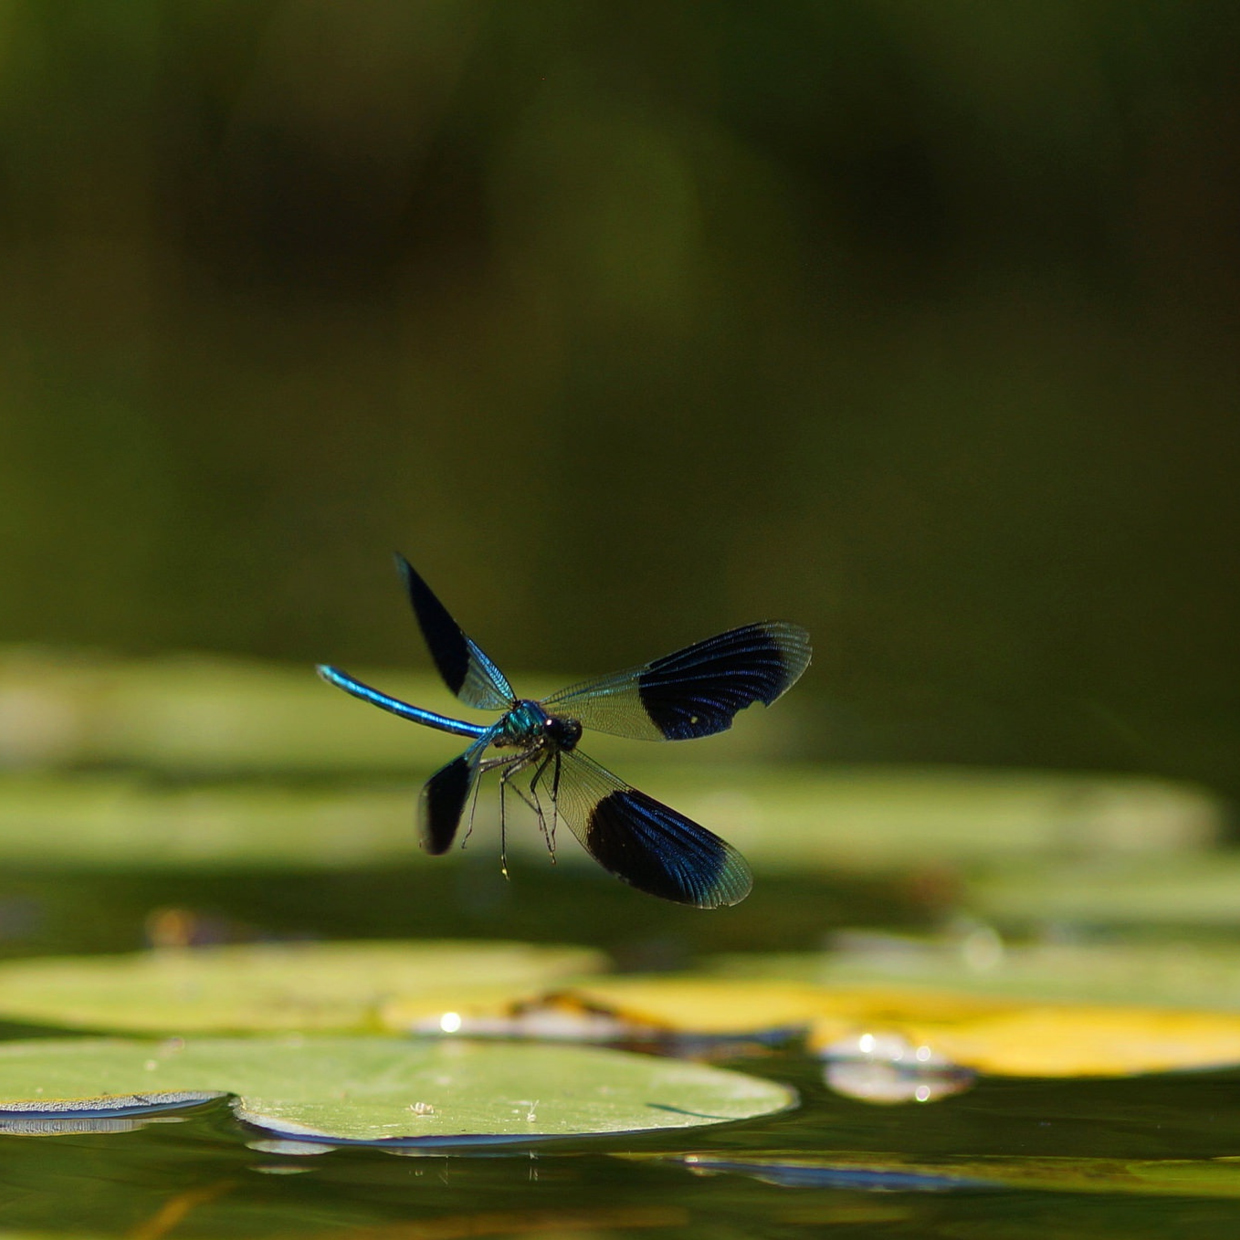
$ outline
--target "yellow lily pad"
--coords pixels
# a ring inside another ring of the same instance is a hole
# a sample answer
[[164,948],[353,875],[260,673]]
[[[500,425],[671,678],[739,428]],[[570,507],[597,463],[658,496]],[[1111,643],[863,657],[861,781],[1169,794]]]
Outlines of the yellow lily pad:
[[586,948],[496,942],[434,941],[254,945],[160,950],[127,955],[18,960],[0,963],[0,1018],[72,1029],[159,1033],[282,1031],[337,1032],[376,1028],[378,1008],[392,995],[421,996],[434,1007],[446,1008],[463,999],[492,1001],[606,968],[606,957]]
[[822,1005],[821,991],[815,987],[781,983],[723,981],[711,978],[634,976],[619,978],[597,978],[548,992],[495,998],[486,996],[464,997],[452,1006],[450,1024],[443,1026],[443,1009],[434,1005],[435,996],[402,996],[384,1004],[379,1017],[386,1028],[396,1031],[428,1033],[446,1028],[448,1032],[581,1040],[622,1040],[678,1036],[709,1037],[744,1037],[780,1032],[806,1032]]
[[[449,1031],[586,1040],[664,1037],[755,1037],[776,1033],[805,1035],[810,1050],[824,1054],[865,1041],[910,1048],[911,1061],[1008,1076],[1113,1076],[1240,1064],[1240,1014],[1074,1004],[1053,1005],[914,987],[835,986],[685,977],[595,979],[546,995],[454,1006]],[[422,1002],[397,999],[383,1006],[381,1019],[391,1029],[431,1032],[442,1015]]]
[[[1030,1005],[946,1022],[924,1020],[912,1008],[903,1019],[889,1012],[873,1029],[884,1034],[897,1033],[914,1045],[957,1065],[992,1075],[1031,1077],[1110,1077],[1178,1070],[1228,1067],[1240,1064],[1240,1015],[1144,1008]],[[815,1025],[809,1040],[811,1049],[822,1051],[838,1041],[842,1031],[838,1018],[827,1016]]]

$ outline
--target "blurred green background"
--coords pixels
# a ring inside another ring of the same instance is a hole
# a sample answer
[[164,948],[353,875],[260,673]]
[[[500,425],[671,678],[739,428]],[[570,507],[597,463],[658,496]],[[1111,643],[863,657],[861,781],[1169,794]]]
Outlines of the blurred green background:
[[1229,564],[1239,514],[1240,7],[1222,1],[695,3],[130,0],[121,5],[0,3],[0,641],[144,654],[190,649],[333,663],[426,665],[389,561],[402,549],[505,668],[607,672],[755,617],[788,616],[812,629],[818,656],[801,689],[808,721],[796,757],[832,760],[939,761],[1152,771],[1238,793],[1240,577]]

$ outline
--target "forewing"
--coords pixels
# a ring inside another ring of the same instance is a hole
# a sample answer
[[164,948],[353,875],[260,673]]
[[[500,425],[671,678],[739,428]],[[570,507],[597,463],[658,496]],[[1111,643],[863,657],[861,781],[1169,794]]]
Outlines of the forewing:
[[753,877],[746,860],[731,845],[683,815],[624,782],[578,750],[561,751],[556,810],[593,858],[609,872],[642,892],[679,903],[705,908],[735,905],[751,891]]
[[458,829],[461,818],[478,775],[478,755],[481,751],[477,745],[467,751],[436,771],[425,784],[420,794],[418,806],[418,825],[421,844],[424,850],[433,855],[441,855],[450,849]]
[[404,557],[398,554],[395,558],[419,625],[440,675],[451,691],[466,705],[484,710],[507,710],[516,697],[506,678],[489,657],[466,635],[430,588]]
[[545,700],[548,710],[578,719],[587,728],[632,738],[679,740],[711,735],[729,728],[737,712],[758,701],[770,705],[798,680],[811,661],[812,653],[808,632],[782,620],[745,625],[697,643],[648,664],[561,690]]

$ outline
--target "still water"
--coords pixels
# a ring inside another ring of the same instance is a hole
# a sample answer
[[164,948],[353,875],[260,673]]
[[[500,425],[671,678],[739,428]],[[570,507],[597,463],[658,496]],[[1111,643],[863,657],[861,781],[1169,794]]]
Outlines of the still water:
[[[979,1080],[973,1088],[934,1103],[879,1106],[842,1096],[826,1087],[822,1065],[796,1047],[731,1046],[713,1051],[714,1061],[794,1086],[801,1105],[769,1118],[668,1134],[547,1141],[479,1153],[394,1154],[373,1148],[291,1147],[240,1127],[222,1100],[103,1131],[0,1135],[0,1226],[15,1234],[210,1237],[444,1237],[492,1235],[808,1236],[1087,1237],[1219,1236],[1240,1229],[1240,1143],[1240,1073],[1198,1073],[1113,1081]],[[128,950],[142,945],[175,907],[193,934],[208,942],[276,937],[519,937],[602,946],[625,968],[679,968],[711,952],[816,946],[833,925],[918,926],[934,914],[913,895],[875,880],[832,883],[763,880],[749,901],[721,917],[658,903],[584,873],[522,871],[505,884],[488,857],[446,870],[393,867],[274,877],[269,873],[71,875],[33,870],[5,875],[0,920],[7,955]],[[7,1026],[7,1037],[38,1032]]]

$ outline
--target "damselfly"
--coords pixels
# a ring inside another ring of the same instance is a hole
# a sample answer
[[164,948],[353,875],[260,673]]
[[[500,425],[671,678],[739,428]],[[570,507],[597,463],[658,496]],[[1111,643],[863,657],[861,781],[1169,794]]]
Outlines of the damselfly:
[[327,682],[405,719],[470,739],[468,748],[430,777],[420,795],[418,817],[422,846],[433,855],[450,849],[472,794],[475,798],[481,773],[499,771],[502,866],[507,873],[505,797],[510,786],[535,813],[554,857],[556,824],[562,818],[589,854],[610,873],[643,892],[676,902],[706,908],[737,904],[751,891],[753,874],[740,852],[705,828],[628,784],[586,756],[579,747],[584,728],[636,739],[681,740],[707,736],[729,728],[736,713],[757,701],[770,705],[798,680],[812,659],[809,636],[801,627],[782,621],[757,622],[727,631],[646,664],[572,686],[539,701],[518,698],[498,666],[463,631],[411,565],[399,554],[396,559],[417,619],[438,670],[450,690],[468,707],[503,712],[494,724],[469,723],[405,703],[368,686],[332,666],[320,665],[317,670]]

